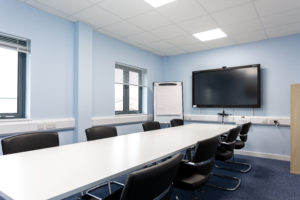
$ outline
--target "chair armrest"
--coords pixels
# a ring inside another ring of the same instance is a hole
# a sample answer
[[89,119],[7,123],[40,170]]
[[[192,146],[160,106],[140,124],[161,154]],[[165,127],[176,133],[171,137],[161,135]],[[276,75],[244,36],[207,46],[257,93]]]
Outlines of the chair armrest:
[[195,167],[200,167],[208,164],[214,160],[216,158],[213,157],[209,159],[198,163],[192,162],[186,162],[183,164]]
[[228,145],[232,145],[236,143],[236,141],[231,142],[219,141],[220,144],[230,146]]

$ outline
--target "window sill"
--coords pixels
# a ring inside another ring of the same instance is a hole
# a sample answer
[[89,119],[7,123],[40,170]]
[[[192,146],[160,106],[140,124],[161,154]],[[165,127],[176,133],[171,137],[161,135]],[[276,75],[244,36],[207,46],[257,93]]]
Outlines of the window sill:
[[30,118],[14,118],[10,119],[0,119],[0,123],[15,122],[25,122],[32,121],[32,119]]

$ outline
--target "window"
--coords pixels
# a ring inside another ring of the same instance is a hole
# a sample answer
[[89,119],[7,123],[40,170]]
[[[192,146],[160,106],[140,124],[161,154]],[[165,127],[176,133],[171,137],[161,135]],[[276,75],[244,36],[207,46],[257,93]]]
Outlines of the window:
[[143,84],[143,79],[145,72],[145,70],[138,68],[133,67],[126,65],[117,63],[115,67],[115,114],[125,114],[142,113],[143,93],[143,88],[145,87]]
[[25,80],[26,62],[27,52],[29,52],[28,45],[29,47],[29,41],[24,39],[19,38],[0,33],[0,118],[20,118],[25,117]]

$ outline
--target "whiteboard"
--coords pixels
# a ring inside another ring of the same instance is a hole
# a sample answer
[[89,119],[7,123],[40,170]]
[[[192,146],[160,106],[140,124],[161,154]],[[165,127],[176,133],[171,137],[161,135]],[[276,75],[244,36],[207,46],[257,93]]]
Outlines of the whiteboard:
[[153,84],[154,98],[154,121],[158,121],[161,123],[168,123],[173,119],[183,119],[183,99],[182,82],[156,82]]

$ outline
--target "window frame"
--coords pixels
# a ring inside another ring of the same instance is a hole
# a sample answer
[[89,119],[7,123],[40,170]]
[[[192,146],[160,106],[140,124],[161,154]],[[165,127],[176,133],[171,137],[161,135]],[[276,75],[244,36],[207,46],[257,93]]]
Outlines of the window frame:
[[[116,111],[115,109],[115,115],[128,114],[142,114],[143,112],[143,89],[145,86],[143,85],[145,73],[145,70],[135,67],[124,64],[118,63],[115,64],[115,69],[119,69],[123,70],[123,83],[117,82],[115,80],[114,85],[119,84],[123,85],[123,111]],[[138,86],[138,94],[139,108],[138,110],[130,111],[130,96],[129,98],[130,92],[130,86]],[[130,84],[129,79],[129,74],[130,72],[134,72],[139,74],[139,81],[137,85],[135,84]]]
[[29,51],[29,47],[30,41],[26,39],[21,39],[18,37],[13,36],[1,33],[0,34],[0,48],[4,48],[16,50],[18,54],[18,73],[17,84],[18,88],[17,95],[17,112],[15,113],[1,113],[0,111],[0,119],[8,119],[25,118],[26,95],[26,78],[27,58],[27,54]]

